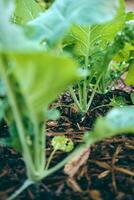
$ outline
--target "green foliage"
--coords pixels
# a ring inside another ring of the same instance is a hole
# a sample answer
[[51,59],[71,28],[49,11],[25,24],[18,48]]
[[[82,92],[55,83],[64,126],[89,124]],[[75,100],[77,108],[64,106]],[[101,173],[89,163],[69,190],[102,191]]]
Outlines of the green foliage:
[[60,118],[60,114],[59,110],[55,109],[51,109],[47,111],[47,119],[50,120],[58,120]]
[[[84,1],[78,0],[56,0],[53,4],[46,12],[42,14],[37,18],[29,23],[31,25],[35,27],[35,35],[34,33],[35,38],[39,40],[40,41],[46,40],[50,43],[55,43],[55,41],[63,37],[66,32],[68,31],[72,24],[86,25],[105,21],[111,19],[115,14],[116,9],[118,5],[118,1],[117,0],[113,1],[111,0],[107,1],[103,0],[95,0],[97,1],[91,0],[92,1],[86,0],[82,0]],[[105,20],[104,18],[105,15]]]
[[106,134],[109,136],[111,136],[115,134],[126,133],[133,133],[134,131],[134,107],[125,107],[121,108],[116,108],[114,109],[110,112],[108,114],[104,119],[98,119],[98,121],[96,123],[95,129],[96,137],[101,137]]
[[134,133],[134,109],[133,105],[132,107],[127,106],[125,107],[119,108],[115,108],[110,111],[105,117],[101,117],[98,119],[97,120],[93,132],[86,133],[85,138],[89,143],[93,143],[101,140],[105,138],[120,134],[127,133]]
[[128,85],[134,85],[134,60],[132,60],[130,61],[129,70],[127,76],[125,80],[125,83]]
[[[80,83],[78,83],[78,88],[79,96],[78,99],[72,89],[72,87],[70,91],[73,98],[80,112],[85,113],[88,111],[90,107],[95,94],[97,91],[102,93],[106,93],[107,89],[110,85],[110,81],[114,82],[113,81],[113,76],[115,81],[116,80],[114,76],[109,69],[110,67],[111,62],[114,61],[115,56],[121,51],[125,48],[126,44],[128,44],[133,45],[134,37],[134,25],[133,21],[130,21],[126,22],[122,30],[118,33],[116,35],[112,41],[108,44],[106,48],[102,49],[98,49],[100,48],[98,45],[97,51],[95,48],[95,51],[90,55],[92,56],[85,55],[85,61],[82,62],[80,58],[80,65],[82,65],[82,68],[87,69],[89,70],[88,77]],[[93,91],[91,95],[90,99],[88,99],[88,90],[91,85]],[[123,61],[122,59],[119,66],[123,65]],[[120,75],[122,72],[121,70]]]
[[56,149],[56,151],[59,150],[66,152],[69,152],[73,150],[74,146],[74,145],[71,139],[68,138],[64,136],[55,136],[52,140],[52,142],[51,143],[55,151]]
[[[72,88],[70,90],[73,99],[78,109],[82,114],[86,113],[89,109],[93,100],[94,96],[96,92],[103,93],[103,94],[110,90],[116,81],[121,75],[125,70],[128,60],[134,55],[131,55],[133,51],[134,30],[133,21],[134,18],[132,13],[126,13],[125,10],[124,0],[120,0],[116,15],[111,21],[100,24],[90,25],[89,26],[75,25],[73,26],[63,42],[64,47],[64,51],[67,51],[72,54],[75,59],[77,59],[81,68],[88,70],[87,77],[82,81],[77,84]],[[74,88],[78,88],[78,97],[73,90]],[[91,97],[88,97],[88,92],[89,88],[92,92]],[[112,67],[116,64],[116,68]]]
[[[66,88],[68,84],[69,84],[78,78],[77,70],[76,67],[76,63],[69,58],[65,56],[61,56],[61,57],[53,55],[49,53],[41,52],[43,53],[26,53],[28,54],[23,53],[11,54],[11,58],[14,63],[14,68],[13,73],[20,87],[20,91],[21,91],[24,97],[25,101],[27,105],[33,113],[37,114],[41,112],[44,112],[44,110],[57,96],[59,94]],[[55,73],[57,78],[55,80]],[[24,82],[24,78],[25,76],[25,80]]]
[[133,104],[134,104],[134,91],[131,95],[131,99]]
[[120,96],[116,96],[118,97],[113,97],[111,100],[111,101],[109,105],[113,107],[119,107],[127,105],[124,97]]
[[30,41],[26,36],[23,29],[20,27],[10,22],[12,21],[10,20],[15,8],[15,6],[12,0],[10,2],[9,0],[7,1],[1,0],[0,3],[0,11],[1,15],[0,20],[0,52],[5,51],[11,51],[16,50],[20,51],[21,50],[28,51],[29,49],[33,50],[36,49],[40,49],[40,48],[37,43],[37,42]]
[[19,0],[15,0],[16,2],[16,7],[14,15],[14,17],[13,17],[15,22],[18,24],[22,24],[23,25],[30,20],[32,20],[41,12],[41,8],[40,7],[35,1],[36,0],[27,0],[29,1],[25,0],[21,1]]
[[[21,153],[25,162],[28,180],[10,199],[14,199],[22,191],[31,184],[35,183],[48,176],[63,166],[75,153],[70,156],[53,167],[49,169],[49,164],[56,150],[61,150],[67,152],[71,152],[74,146],[72,140],[63,136],[58,136],[53,138],[52,143],[54,150],[46,163],[46,131],[45,127],[47,119],[57,119],[58,114],[55,110],[47,111],[50,105],[65,89],[76,81],[78,84],[78,92],[79,102],[73,89],[70,89],[75,100],[82,112],[87,112],[91,104],[96,91],[101,88],[105,89],[105,78],[111,63],[120,52],[129,46],[132,51],[134,39],[134,26],[132,13],[127,16],[124,12],[124,1],[120,0],[120,7],[118,7],[118,1],[106,0],[55,0],[51,7],[46,11],[33,20],[32,19],[40,13],[40,9],[34,1],[16,1],[16,8],[13,0],[0,0],[0,11],[1,15],[0,22],[0,77],[2,92],[0,95],[0,119],[4,116],[8,124],[10,132],[10,138],[0,140],[0,144],[11,146]],[[97,120],[93,134],[90,134],[86,142],[80,149],[101,139],[108,136],[112,136],[119,133],[134,132],[134,107],[124,107],[121,109],[114,109],[105,117]],[[33,33],[34,39],[28,37],[23,27],[14,23],[15,22],[22,25],[26,24],[30,20],[31,20],[27,28],[31,31],[31,26],[34,27]],[[92,90],[91,99],[88,98],[88,87],[90,85]],[[67,44],[75,45],[67,55],[66,50],[71,47]],[[85,69],[88,71],[88,77],[83,76]],[[132,59],[132,54],[128,56],[126,63]],[[70,34],[74,35],[71,42],[70,41]],[[109,18],[113,20],[106,23]],[[67,39],[63,40],[66,33]],[[101,21],[104,24],[98,25]],[[129,23],[124,23],[130,19]],[[118,63],[121,67],[123,63]],[[78,64],[80,69],[78,71]],[[84,80],[80,81],[82,77]],[[114,19],[111,18],[115,15]]]
[[69,41],[73,41],[71,42],[75,45],[75,49],[74,50],[76,55],[79,56],[84,56],[84,58],[87,57],[92,56],[92,54],[95,54],[97,48],[102,48],[102,49],[106,48],[108,43],[112,41],[117,33],[122,29],[124,25],[126,20],[126,16],[124,7],[124,1],[121,0],[120,3],[120,7],[118,8],[117,13],[113,20],[110,21],[99,25],[100,24],[89,26],[73,26],[73,27],[70,34],[70,38],[68,38]]
[[[2,138],[0,143],[12,146],[23,155],[27,170],[27,175],[29,179],[36,182],[44,177],[45,167],[45,151],[44,153],[45,144],[43,127],[44,121],[48,120],[48,112],[47,112],[49,105],[61,92],[65,90],[68,85],[81,78],[81,76],[77,69],[77,63],[70,57],[66,55],[58,55],[51,52],[43,50],[42,46],[28,39],[24,32],[23,28],[11,22],[11,17],[14,12],[15,7],[12,1],[6,1],[2,0],[0,3],[0,10],[2,14],[2,18],[0,18],[0,75],[5,88],[5,94],[4,98],[8,97],[6,110],[4,107],[3,101],[1,101],[1,117],[5,116],[9,127],[11,137],[6,140]],[[11,111],[12,115],[9,114]]]

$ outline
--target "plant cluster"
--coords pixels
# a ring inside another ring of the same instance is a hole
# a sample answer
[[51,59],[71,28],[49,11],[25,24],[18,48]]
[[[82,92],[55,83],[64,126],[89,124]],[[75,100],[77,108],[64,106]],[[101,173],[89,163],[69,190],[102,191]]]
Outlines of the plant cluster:
[[[84,148],[104,138],[118,134],[125,133],[134,133],[134,106],[113,109],[106,117],[98,119],[92,132],[85,134],[82,145],[75,150],[68,156],[54,167],[50,167],[50,163],[56,150],[61,150],[65,152],[69,152],[73,150],[73,142],[64,136],[56,137],[52,140],[53,151],[48,159],[46,157],[46,131],[45,126],[48,119],[55,119],[60,115],[54,110],[49,110],[50,104],[64,91],[68,88],[79,111],[83,115],[88,112],[96,92],[100,93],[104,93],[111,89],[114,83],[128,67],[129,70],[125,82],[130,85],[134,85],[134,59],[133,55],[134,49],[134,14],[125,12],[124,0],[72,0],[55,0],[47,10],[42,1],[26,0],[21,1],[17,0],[0,0],[0,14],[1,12],[0,24],[0,119],[4,118],[8,125],[11,137],[0,139],[0,144],[12,147],[22,154],[26,167],[28,178],[22,187],[13,194],[9,199],[13,199],[31,184],[35,184],[61,168]],[[133,93],[131,96],[133,102]]]

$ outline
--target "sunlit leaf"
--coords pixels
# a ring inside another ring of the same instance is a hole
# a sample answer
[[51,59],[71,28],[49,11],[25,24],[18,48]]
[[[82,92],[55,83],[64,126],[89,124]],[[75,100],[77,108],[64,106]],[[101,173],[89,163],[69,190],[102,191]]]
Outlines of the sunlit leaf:
[[47,119],[50,120],[58,120],[60,118],[60,114],[59,110],[55,109],[51,109],[47,111]]
[[29,49],[39,49],[39,47],[36,43],[29,40],[26,36],[23,29],[20,27],[12,23],[10,19],[15,9],[15,5],[12,0],[10,1],[11,0],[4,1],[6,0],[0,0],[0,15],[1,13],[0,22],[0,51],[15,50],[25,49],[25,51]]
[[41,12],[41,8],[39,6],[35,1],[36,0],[16,0],[16,7],[14,15],[15,21],[16,23],[20,24],[24,24],[30,20],[32,20]]
[[73,27],[70,34],[70,38],[67,38],[71,40],[72,37],[72,44],[73,42],[75,46],[74,50],[76,55],[79,56],[87,56],[92,55],[92,53],[96,51],[96,48],[102,48],[104,49],[107,45],[108,43],[112,41],[117,33],[122,29],[125,24],[126,18],[124,2],[123,0],[120,0],[120,6],[117,11],[117,13],[113,20],[110,21],[100,25],[86,26],[73,26]]
[[65,56],[61,57],[53,55],[49,53],[18,53],[14,54],[11,54],[11,58],[13,63],[13,75],[14,73],[16,79],[20,86],[20,89],[23,95],[28,106],[34,113],[43,112],[44,108],[45,108],[59,95],[61,91],[65,90],[68,85],[79,78],[76,64],[72,59]]
[[73,150],[74,146],[74,145],[71,139],[68,138],[64,136],[55,136],[52,140],[52,142],[51,142],[54,149],[55,150],[60,150],[65,152],[69,152]]
[[115,108],[110,111],[105,117],[100,117],[96,122],[94,129],[94,131],[86,134],[85,137],[86,140],[90,142],[96,142],[101,140],[105,138],[120,134],[130,133],[134,133],[134,106],[124,106],[126,107],[119,108]]
[[44,40],[45,39],[49,42],[54,42],[58,39],[62,37],[65,33],[71,26],[72,24],[85,25],[100,23],[111,19],[115,15],[118,4],[118,0],[108,0],[110,1],[104,0],[72,0],[56,0],[53,4],[46,12],[42,14],[37,18],[29,23],[31,25],[35,27],[35,33],[34,37],[40,41]]
[[132,61],[129,67],[129,69],[126,79],[125,78],[125,83],[128,85],[134,85],[134,61]]

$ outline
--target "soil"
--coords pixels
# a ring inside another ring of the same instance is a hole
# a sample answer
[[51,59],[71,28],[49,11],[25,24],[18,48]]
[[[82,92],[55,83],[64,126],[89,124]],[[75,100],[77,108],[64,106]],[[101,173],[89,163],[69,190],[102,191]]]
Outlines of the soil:
[[[16,199],[21,200],[62,200],[126,200],[134,200],[134,137],[126,135],[107,139],[95,145],[91,146],[89,159],[79,170],[75,176],[76,177],[70,178],[64,174],[63,169],[60,170],[51,176],[44,180],[37,186],[31,186]],[[47,151],[47,155],[49,155],[52,149],[50,143],[52,136],[65,134],[73,140],[76,145],[82,142],[83,133],[88,130],[91,130],[96,118],[101,115],[105,115],[109,109],[107,106],[101,107],[98,106],[108,104],[113,96],[120,96],[124,97],[127,104],[131,105],[130,94],[124,91],[116,90],[104,95],[97,94],[96,95],[91,108],[87,115],[83,117],[78,114],[68,93],[59,98],[59,101],[53,104],[52,107],[57,107],[61,112],[61,118],[57,121],[49,121],[47,124],[47,136],[48,142]],[[24,163],[22,157],[12,149],[4,147],[0,147],[0,200],[6,200],[8,196],[16,190],[20,185],[24,183],[26,176]],[[8,128],[3,120],[0,126],[0,137],[7,136],[8,134]],[[58,151],[51,164],[54,165],[66,156],[66,154]]]

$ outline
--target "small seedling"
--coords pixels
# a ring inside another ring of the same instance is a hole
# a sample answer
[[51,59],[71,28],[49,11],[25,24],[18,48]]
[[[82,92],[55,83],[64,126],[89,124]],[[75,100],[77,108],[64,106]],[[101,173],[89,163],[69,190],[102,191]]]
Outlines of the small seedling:
[[71,139],[64,136],[56,136],[52,139],[51,144],[53,146],[53,150],[52,153],[51,153],[46,166],[46,169],[48,169],[50,164],[52,160],[54,155],[55,155],[56,151],[60,150],[61,151],[68,153],[72,151],[74,147],[74,145]]

